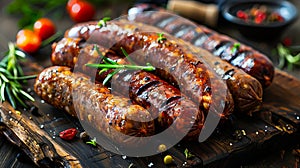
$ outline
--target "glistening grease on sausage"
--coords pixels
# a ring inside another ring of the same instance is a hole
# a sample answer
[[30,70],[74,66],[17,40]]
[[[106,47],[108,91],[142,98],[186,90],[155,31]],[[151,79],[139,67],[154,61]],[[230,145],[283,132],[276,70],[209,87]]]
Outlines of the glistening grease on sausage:
[[[44,100],[55,107],[62,109],[74,116],[76,116],[82,121],[86,121],[97,130],[115,143],[133,146],[144,142],[128,140],[133,136],[136,137],[144,137],[154,135],[154,123],[149,112],[140,106],[131,104],[129,99],[124,98],[112,95],[107,87],[100,84],[94,84],[84,75],[77,73],[72,73],[69,67],[57,66],[47,68],[40,73],[36,80],[34,87],[35,92]],[[114,133],[116,132],[121,134]]]
[[[135,61],[141,64],[148,62],[157,67],[156,74],[168,81],[171,84],[179,86],[182,92],[192,98],[195,103],[199,103],[206,116],[209,109],[217,113],[223,113],[222,116],[227,116],[231,114],[234,106],[232,97],[226,86],[222,81],[220,77],[215,74],[212,70],[208,70],[206,66],[199,60],[194,59],[195,57],[190,53],[184,53],[174,40],[172,41],[170,49],[166,45],[162,45],[154,41],[148,41],[148,44],[152,42],[158,44],[157,48],[153,47],[154,50],[144,50],[143,56],[135,57]],[[132,34],[135,34],[139,31],[153,31],[160,32],[160,30],[154,27],[141,24],[136,25],[127,23],[122,21],[115,21],[111,22],[107,22],[106,26],[102,28],[95,26],[96,22],[90,22],[77,25],[65,32],[65,37],[79,38],[83,38],[91,43],[97,43],[109,48]],[[115,46],[113,50],[120,51],[120,46],[129,49],[130,43],[125,42],[119,46]],[[212,89],[214,91],[214,98],[211,98]],[[150,59],[145,61],[146,56]],[[225,91],[218,95],[221,90]],[[170,72],[176,74],[171,76]],[[144,39],[139,39],[138,43]],[[211,100],[213,105],[211,107]],[[160,53],[155,53],[160,51]]]
[[[176,40],[178,44],[185,45],[191,52],[191,50],[195,51],[199,59],[205,62],[220,76],[225,80],[233,97],[235,101],[235,107],[237,112],[251,114],[251,113],[259,110],[262,100],[262,93],[263,93],[261,84],[254,78],[237,68],[224,61],[217,57],[211,56],[211,54],[204,50],[193,46],[192,45],[182,44],[182,41]],[[160,30],[146,25],[121,20],[115,23],[117,24],[108,25],[112,30],[120,29],[117,27],[122,27],[119,34],[125,33],[136,34],[133,32],[138,32],[143,30],[148,31],[153,31],[160,32]],[[90,36],[90,34],[94,32],[101,31],[100,28],[96,28],[90,21],[89,23],[76,25],[68,31],[66,32],[66,36],[86,38]],[[108,30],[110,28],[106,28],[103,32],[114,35],[113,33]],[[100,37],[95,36],[92,38],[96,38],[100,39]],[[156,59],[162,59],[162,57]],[[105,36],[102,37],[106,38]]]
[[[143,50],[146,56],[137,55],[137,59],[143,62],[147,62],[156,63],[157,66],[164,66],[161,64],[169,64],[170,68],[174,68],[175,74],[180,74],[180,70],[189,71],[189,69],[184,69],[185,66],[184,61],[185,60],[189,63],[200,61],[213,68],[218,75],[219,75],[226,81],[228,88],[233,96],[235,103],[236,111],[240,113],[245,113],[250,115],[254,112],[258,111],[261,105],[262,99],[262,93],[263,93],[261,84],[254,78],[249,75],[226,63],[222,62],[216,57],[206,57],[211,54],[204,50],[200,50],[187,45],[182,50],[178,49],[177,52],[173,53],[171,52],[175,46],[176,49],[177,44],[181,46],[185,46],[183,43],[179,42],[175,43],[173,39],[169,36],[166,36],[166,38],[171,40],[163,42],[162,47],[154,48],[152,47],[160,44],[153,44],[159,39],[159,35],[155,33],[135,33],[120,41],[120,46],[128,46],[130,47],[125,47],[129,53],[138,50]],[[195,92],[191,92],[187,91],[186,94],[191,96],[195,101],[195,97]],[[188,85],[192,87],[196,84],[192,82],[190,83],[183,83],[184,86]],[[172,62],[175,56],[180,57],[179,62]],[[194,51],[194,54],[185,54],[189,51]],[[175,67],[180,68],[179,72],[177,72]],[[163,59],[164,60],[159,59],[159,54]],[[179,80],[183,80],[180,77]],[[220,86],[220,83],[216,84]],[[183,57],[182,61],[180,59]],[[117,48],[119,47],[117,44]]]
[[[254,77],[261,83],[264,88],[270,85],[272,81],[274,74],[274,67],[272,63],[267,56],[259,52],[248,46],[241,43],[236,40],[225,35],[220,34],[204,26],[198,24],[198,25],[188,20],[168,12],[149,11],[147,12],[141,12],[134,15],[130,15],[130,19],[131,19],[137,22],[140,22],[158,27],[171,34],[177,37],[189,42],[198,47],[201,47],[210,51],[215,55],[237,67]],[[239,44],[239,47],[236,47],[236,44]]]
[[[202,111],[200,111],[198,106],[193,102],[180,93],[178,89],[151,73],[139,70],[140,71],[133,71],[123,70],[115,75],[111,83],[112,92],[126,96],[129,96],[132,101],[148,109],[154,119],[156,131],[158,133],[166,129],[173,124],[177,125],[173,131],[182,134],[186,133],[189,129],[185,139],[190,140],[196,140],[200,133],[204,123],[204,115]],[[95,48],[96,45],[99,52],[103,55],[119,63],[127,63],[125,59],[120,56],[116,56],[113,52],[106,49],[98,45],[94,44],[83,44],[76,43],[77,39],[74,39],[74,44],[71,38],[63,39],[53,46],[52,57],[52,62],[56,65],[64,64],[63,60],[72,60],[77,61],[69,64],[72,69],[77,62],[77,70],[90,75],[93,75],[90,70],[86,71],[85,63],[96,63]],[[107,76],[103,74],[96,73],[96,78],[100,83]],[[63,51],[74,50],[70,48],[80,48],[82,49],[76,53],[70,54],[66,52],[60,52]],[[193,124],[191,126],[191,118],[194,118]],[[57,51],[56,46],[61,49]],[[76,45],[69,45],[71,43]],[[79,58],[79,53],[80,51],[80,58]]]

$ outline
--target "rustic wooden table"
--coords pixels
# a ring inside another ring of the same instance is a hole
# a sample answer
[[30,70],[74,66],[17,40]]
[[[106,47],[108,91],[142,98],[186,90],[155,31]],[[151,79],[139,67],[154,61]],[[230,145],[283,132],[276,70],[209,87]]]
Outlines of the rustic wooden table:
[[[276,46],[284,37],[288,37],[292,39],[293,44],[297,44],[300,45],[300,17],[298,17],[297,21],[283,33],[281,37],[277,39],[270,41],[255,41],[248,39],[244,37],[237,31],[233,29],[224,22],[214,29],[218,31],[231,36],[246,44],[250,45],[264,53],[268,55],[276,65],[278,61],[278,57],[274,53],[273,55],[273,50]],[[300,147],[298,142],[298,146],[294,146],[286,148],[282,148],[279,144],[278,150],[271,155],[265,157],[250,165],[244,167],[262,167],[266,166],[275,167],[291,167],[295,166],[295,158],[292,153],[292,149]],[[0,54],[7,49],[7,41],[15,41],[15,36],[18,29],[17,22],[18,18],[5,14],[4,8],[9,1],[5,0],[0,2],[0,19],[1,23],[0,32]],[[0,134],[0,167],[34,167],[34,164],[30,162],[21,162],[17,159],[17,155],[21,152],[18,148],[9,142],[1,132]],[[63,19],[55,20],[57,29],[63,31],[72,26],[73,22],[66,17],[61,18]],[[129,7],[125,5],[122,7],[118,7],[118,10],[112,10],[118,12],[113,12],[113,17],[116,17],[122,14]],[[296,77],[300,79],[300,69],[295,68],[291,71],[286,71]],[[43,56],[40,60],[41,63],[45,65],[49,64],[49,62],[46,58],[48,56]],[[300,1],[296,0],[291,0],[297,7],[300,11]],[[299,140],[299,136],[294,137]],[[101,12],[98,17],[101,18]],[[45,55],[50,54],[46,52]]]

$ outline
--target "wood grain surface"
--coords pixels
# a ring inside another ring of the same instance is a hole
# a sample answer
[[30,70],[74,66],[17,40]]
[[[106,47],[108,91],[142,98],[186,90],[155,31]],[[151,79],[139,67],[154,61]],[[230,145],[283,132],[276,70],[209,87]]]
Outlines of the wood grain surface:
[[[264,104],[261,112],[257,115],[250,117],[237,117],[232,119],[232,121],[219,126],[211,137],[206,141],[202,143],[194,142],[181,142],[166,152],[153,156],[136,158],[117,155],[105,150],[99,146],[93,147],[86,144],[78,138],[70,142],[64,141],[57,136],[59,132],[68,128],[74,127],[81,131],[84,131],[79,122],[75,119],[45,103],[36,96],[36,101],[32,106],[37,107],[37,111],[39,115],[33,115],[32,111],[20,109],[21,115],[16,113],[8,104],[4,103],[0,106],[1,124],[1,129],[4,135],[20,149],[27,153],[33,162],[40,167],[122,167],[127,168],[131,163],[139,167],[147,167],[152,164],[158,167],[166,167],[163,162],[163,157],[167,154],[174,156],[174,164],[167,167],[202,167],[236,166],[249,164],[264,154],[278,150],[278,142],[286,142],[279,145],[284,149],[294,145],[299,145],[300,140],[298,135],[300,110],[300,104],[297,104],[300,100],[296,93],[300,91],[300,81],[284,72],[277,70],[274,82],[265,92],[264,99]],[[196,156],[191,159],[186,159],[184,155],[184,149],[188,149]],[[15,156],[12,160],[12,164],[14,164]],[[0,146],[5,149],[5,144]]]

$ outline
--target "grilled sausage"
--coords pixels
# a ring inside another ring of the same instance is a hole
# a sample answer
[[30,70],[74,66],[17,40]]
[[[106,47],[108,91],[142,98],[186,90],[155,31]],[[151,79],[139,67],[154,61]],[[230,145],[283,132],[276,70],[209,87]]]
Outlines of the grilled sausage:
[[[218,113],[223,113],[224,117],[230,115],[234,106],[232,97],[228,90],[226,85],[222,82],[220,77],[216,76],[212,69],[208,71],[206,66],[200,60],[190,59],[191,55],[189,54],[183,53],[178,45],[176,45],[174,40],[170,49],[164,45],[158,44],[157,48],[154,52],[158,51],[174,53],[174,56],[187,55],[185,58],[171,57],[168,59],[164,59],[163,55],[167,55],[171,56],[171,54],[161,53],[155,53],[151,60],[147,61],[142,57],[136,58],[136,61],[143,64],[146,62],[158,61],[153,66],[158,67],[155,73],[174,85],[179,87],[183,93],[192,97],[192,99],[195,103],[199,103],[206,116],[209,109]],[[124,38],[131,34],[134,34],[140,30],[161,32],[159,29],[141,24],[135,25],[120,21],[114,21],[112,22],[108,22],[106,26],[101,28],[96,26],[96,22],[81,23],[66,31],[65,37],[82,38],[89,41],[89,43],[97,43],[106,47],[109,48],[116,44]],[[212,90],[214,89],[213,106],[210,108]],[[120,54],[120,47],[114,46],[114,50],[119,50]],[[226,91],[219,95],[216,93],[226,90]],[[172,75],[167,71],[172,71],[172,73],[177,75]],[[182,82],[178,86],[177,81]],[[129,45],[129,42],[122,47]],[[225,106],[225,109],[219,109]],[[189,60],[184,60],[186,58]]]
[[[260,83],[249,75],[245,74],[230,66],[220,62],[214,57],[206,57],[210,54],[208,52],[196,50],[195,54],[191,55],[187,54],[185,59],[184,54],[189,52],[179,51],[172,53],[175,45],[179,44],[184,45],[180,43],[169,42],[167,40],[165,45],[161,45],[158,49],[153,49],[152,46],[157,46],[154,41],[157,41],[159,37],[156,33],[137,33],[129,36],[125,39],[119,42],[121,44],[117,48],[121,46],[127,49],[129,53],[133,52],[137,50],[142,50],[145,54],[141,59],[140,53],[137,59],[142,60],[142,62],[148,62],[152,63],[156,66],[163,66],[163,64],[169,64],[170,68],[174,68],[175,74],[180,74],[180,71],[189,71],[189,69],[184,69],[185,66],[184,61],[188,61],[185,63],[194,63],[199,60],[212,67],[214,67],[214,70],[227,82],[228,88],[231,92],[235,101],[235,106],[238,112],[250,114],[257,111],[260,107],[262,100],[262,87]],[[186,94],[192,95],[192,99],[196,100],[196,96],[192,90],[194,86],[192,81],[191,83],[181,83],[181,86],[189,85],[191,90],[186,91]],[[174,59],[174,55],[178,57],[181,57],[178,62],[172,62],[172,59]],[[158,56],[163,54],[164,59],[160,61]],[[175,66],[179,67],[177,72]],[[191,47],[186,47],[187,49],[191,49]],[[178,78],[179,80],[183,80],[183,78]],[[198,58],[196,54],[200,54]],[[187,74],[182,73],[183,76]],[[172,37],[168,36],[167,39]],[[168,54],[170,56],[168,59]]]
[[[225,80],[233,96],[235,103],[235,107],[237,112],[250,114],[253,112],[258,111],[261,105],[262,101],[262,94],[263,92],[261,84],[254,78],[242,71],[226,62],[222,61],[220,58],[216,57],[208,56],[212,55],[204,50],[195,48],[191,45],[182,44],[181,40],[177,40],[177,42],[183,45],[186,45],[188,49],[197,52],[193,55],[203,55],[199,58],[215,70],[215,72]],[[89,23],[76,25],[68,31],[66,32],[65,36],[82,37],[89,37],[89,34],[96,30],[97,30],[90,21]],[[127,21],[122,22],[130,26],[122,25],[126,28],[127,32],[129,28],[133,29],[138,32],[138,26],[142,30],[148,31],[152,31],[161,32],[157,29],[153,29],[149,26],[132,23]],[[117,27],[111,26],[115,29]]]
[[[155,75],[144,71],[128,71],[124,70],[114,75],[111,88],[113,92],[119,94],[127,96],[136,103],[146,108],[151,114],[155,122],[156,134],[163,131],[173,124],[177,125],[173,131],[182,134],[187,134],[185,138],[187,140],[196,140],[200,133],[204,123],[204,115],[203,113],[196,104],[181,94],[179,90],[173,86],[162,80]],[[93,74],[85,70],[86,68],[85,64],[88,62],[93,63],[98,63],[91,61],[96,61],[94,51],[96,43],[83,46],[78,43],[75,45],[67,45],[73,41],[70,37],[66,39],[63,39],[53,46],[52,57],[52,62],[57,65],[64,64],[63,60],[68,60],[79,61],[78,70],[91,75],[97,75],[96,79],[100,82],[107,76],[105,75],[97,73]],[[98,51],[100,51],[102,55],[114,60],[120,64],[126,63],[126,60],[114,55],[114,54],[101,46],[97,46]],[[66,52],[60,52],[63,51],[73,50],[72,48],[81,48],[80,55],[81,58],[78,59],[79,52],[70,54]],[[70,67],[73,68],[77,62],[69,63]],[[78,39],[74,39],[74,44]],[[57,51],[56,47],[61,48]],[[195,123],[192,126],[191,123]]]
[[236,67],[229,64],[221,60],[217,57],[205,57],[209,54],[207,50],[199,50],[198,48],[191,45],[188,45],[189,50],[195,52],[195,54],[198,54],[205,63],[213,68],[217,74],[221,76],[223,80],[225,80],[230,91],[233,97],[235,104],[235,111],[239,113],[246,113],[250,115],[254,112],[259,111],[262,104],[263,88],[259,81],[243,71],[242,71]]
[[[257,51],[252,48],[241,43],[225,35],[222,35],[206,27],[201,25],[197,25],[194,23],[177,15],[167,12],[150,11],[146,12],[140,12],[137,14],[131,14],[129,18],[134,21],[144,23],[158,27],[171,34],[175,36],[191,43],[196,46],[201,47],[210,51],[215,55],[237,67],[254,77],[261,83],[264,88],[270,85],[272,81],[274,74],[274,67],[272,63],[267,56]],[[238,48],[236,44],[240,44]]]
[[[174,122],[177,126],[177,133],[185,132],[187,128],[191,128],[189,132],[185,138],[189,140],[194,140],[198,139],[198,137],[204,124],[204,116],[203,111],[199,110],[199,105],[197,105],[186,97],[182,95],[178,89],[157,77],[157,76],[147,72],[143,71],[138,71],[132,72],[124,71],[126,72],[117,73],[114,78],[112,88],[119,92],[126,92],[122,94],[126,94],[127,89],[123,89],[128,87],[129,94],[131,99],[135,101],[153,113],[153,116],[157,116],[156,123],[156,128],[161,128],[157,131],[162,131],[170,126]],[[196,120],[191,123],[191,119]],[[193,126],[190,124],[194,122]]]
[[109,89],[100,84],[94,84],[85,76],[81,74],[71,72],[69,67],[60,66],[48,67],[40,73],[36,80],[34,87],[35,92],[44,100],[55,107],[62,109],[74,116],[76,116],[82,121],[88,122],[92,126],[115,143],[133,146],[144,142],[132,141],[132,136],[137,137],[146,137],[154,134],[154,123],[149,112],[140,106],[130,104],[130,99],[123,98],[110,94]]

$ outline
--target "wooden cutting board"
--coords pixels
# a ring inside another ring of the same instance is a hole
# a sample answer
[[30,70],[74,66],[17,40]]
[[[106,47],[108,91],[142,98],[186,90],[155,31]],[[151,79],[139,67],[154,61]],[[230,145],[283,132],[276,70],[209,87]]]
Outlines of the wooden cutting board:
[[[136,158],[117,155],[105,150],[100,146],[95,147],[85,144],[78,136],[72,141],[65,141],[59,138],[58,133],[63,130],[73,127],[77,128],[81,132],[83,129],[78,121],[65,113],[52,107],[39,98],[33,93],[37,100],[32,104],[33,108],[29,110],[19,109],[21,113],[17,112],[6,102],[0,105],[0,128],[3,134],[13,143],[26,153],[33,161],[37,165],[43,167],[118,167],[122,167],[127,168],[131,166],[140,167],[206,167],[235,166],[248,163],[277,148],[278,142],[284,145],[296,144],[300,142],[300,136],[298,136],[300,121],[300,81],[284,72],[277,69],[273,84],[265,90],[263,107],[260,113],[251,117],[237,117],[232,119],[232,121],[218,127],[215,132],[209,139],[202,143],[194,142],[193,143],[181,142],[166,152],[153,156]],[[163,162],[163,157],[168,154],[172,155],[174,159],[174,164],[166,166]],[[187,149],[195,156],[189,159],[185,159],[184,150]],[[33,63],[30,63],[31,71],[41,71],[40,67]],[[28,82],[28,89],[33,90],[33,81]]]

